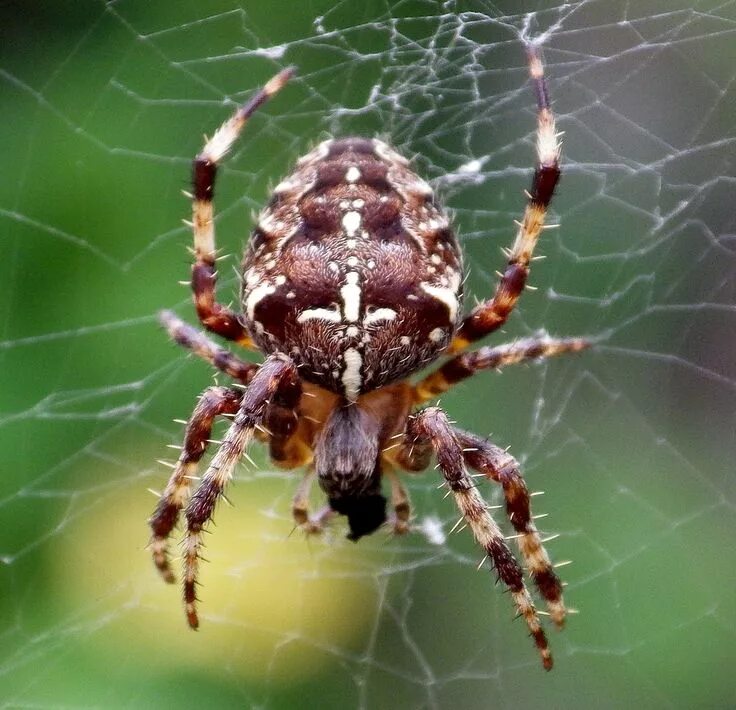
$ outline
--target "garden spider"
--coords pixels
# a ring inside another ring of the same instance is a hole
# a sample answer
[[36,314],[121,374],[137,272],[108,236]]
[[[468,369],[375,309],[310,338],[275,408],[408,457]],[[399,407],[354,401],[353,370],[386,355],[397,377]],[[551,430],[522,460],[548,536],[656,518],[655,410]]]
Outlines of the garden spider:
[[[227,120],[206,144],[193,163],[193,211],[194,261],[191,281],[198,318],[207,330],[268,356],[260,366],[242,361],[166,310],[159,317],[173,339],[237,381],[235,387],[210,387],[202,394],[187,425],[182,452],[151,519],[153,561],[167,582],[175,580],[168,559],[168,539],[183,508],[187,522],[183,544],[184,598],[189,626],[198,627],[196,588],[203,532],[239,458],[254,437],[267,443],[273,463],[287,469],[304,466],[307,471],[293,501],[293,520],[305,531],[316,534],[335,512],[347,517],[351,541],[371,533],[388,520],[397,534],[409,530],[410,501],[395,471],[424,471],[433,455],[463,517],[512,596],[518,614],[524,618],[547,670],[552,667],[551,653],[520,567],[466,469],[470,468],[501,485],[521,555],[553,622],[561,628],[566,614],[561,586],[533,521],[527,488],[514,458],[490,442],[455,427],[439,406],[414,409],[479,371],[583,349],[589,344],[584,339],[553,339],[545,335],[464,353],[465,347],[503,326],[526,284],[531,257],[559,176],[559,146],[538,49],[528,46],[529,69],[538,102],[537,163],[525,213],[494,295],[462,316],[462,256],[450,224],[427,183],[411,171],[408,161],[380,140],[354,137],[324,141],[297,162],[294,173],[277,185],[254,230],[242,266],[241,314],[216,302],[213,190],[217,168],[254,111],[283,87],[294,71],[282,70]],[[230,429],[192,495],[190,490],[217,416],[232,416]],[[310,485],[316,477],[329,505],[311,516],[307,503]],[[413,385],[407,378],[444,354],[451,359]],[[390,481],[392,513],[381,491],[382,475]]]

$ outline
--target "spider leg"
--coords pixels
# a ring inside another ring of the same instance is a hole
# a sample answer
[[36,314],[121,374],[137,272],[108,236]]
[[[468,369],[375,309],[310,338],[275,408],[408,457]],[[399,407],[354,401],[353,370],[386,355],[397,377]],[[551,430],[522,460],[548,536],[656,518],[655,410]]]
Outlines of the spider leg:
[[252,379],[260,365],[244,362],[229,351],[214,343],[201,332],[180,319],[172,311],[164,310],[159,313],[159,320],[173,340],[234,379],[246,384]]
[[519,615],[523,617],[540,653],[544,669],[551,670],[553,662],[545,633],[541,626],[538,614],[524,582],[522,570],[509,548],[503,534],[489,513],[485,502],[476,488],[465,467],[463,445],[444,412],[439,407],[432,407],[421,411],[409,419],[407,426],[407,445],[413,441],[426,445],[430,444],[437,458],[439,467],[466,522],[471,529],[476,540],[483,548],[490,559],[500,579],[509,589]]
[[411,503],[407,492],[397,473],[391,470],[388,470],[383,473],[389,480],[391,488],[391,502],[393,510],[388,522],[392,525],[394,534],[398,535],[402,535],[409,532],[409,523],[411,515]]
[[305,474],[297,489],[292,502],[292,516],[297,527],[306,526],[310,520],[309,509],[309,494],[316,474],[313,470],[309,470]]
[[408,434],[405,432],[404,437],[394,455],[395,462],[404,470],[412,472],[421,472],[427,469],[431,461],[431,457],[434,449],[428,439],[408,438]]
[[529,360],[546,358],[572,352],[578,352],[591,346],[591,341],[581,338],[566,338],[560,339],[552,338],[545,333],[536,337],[526,338],[493,347],[488,346],[482,347],[475,351],[458,354],[417,383],[414,388],[414,404],[420,404],[434,398],[448,390],[456,384],[484,370],[495,369]]
[[273,400],[264,420],[265,430],[269,444],[269,457],[273,463],[283,469],[289,470],[309,464],[312,458],[312,451],[304,431],[300,424],[298,403],[294,404],[290,402],[283,403]]
[[180,511],[188,498],[191,482],[195,475],[198,463],[207,448],[214,419],[218,416],[237,412],[244,393],[224,387],[209,387],[201,396],[187,425],[182,450],[173,472],[149,522],[152,532],[150,547],[152,551],[154,563],[165,580],[172,584],[175,580],[169,563],[168,548],[168,539],[177,522]]
[[536,91],[538,111],[537,120],[537,147],[538,159],[523,219],[518,225],[517,236],[508,256],[509,260],[493,297],[481,303],[464,318],[450,346],[450,352],[458,352],[471,343],[498,329],[507,320],[526,284],[532,254],[543,227],[547,210],[560,175],[559,161],[560,151],[554,116],[551,109],[542,63],[538,48],[528,45],[528,53],[530,77]]
[[322,508],[314,515],[309,514],[309,492],[316,476],[314,470],[310,470],[305,475],[298,487],[292,503],[292,515],[296,526],[300,528],[308,535],[317,534],[321,533],[328,520],[336,514],[334,510],[328,505]]
[[543,545],[533,520],[528,489],[522,476],[518,462],[504,450],[476,435],[455,429],[455,434],[463,449],[463,454],[466,464],[502,486],[506,502],[507,515],[517,534],[517,542],[527,568],[541,596],[545,600],[552,620],[560,629],[564,624],[566,612],[562,594],[563,587]]
[[184,598],[189,626],[196,629],[198,625],[196,589],[203,529],[214,513],[215,506],[232,474],[234,467],[252,439],[255,428],[263,422],[272,401],[280,406],[296,406],[302,391],[296,367],[288,357],[282,354],[273,354],[263,363],[244,393],[230,429],[186,507],[187,530],[183,541],[184,587]]
[[198,316],[205,328],[225,338],[238,342],[246,347],[254,347],[236,312],[215,301],[216,275],[215,263],[216,257],[213,200],[217,166],[230,149],[251,116],[259,107],[282,88],[294,72],[290,67],[278,73],[228,119],[206,143],[202,151],[195,158],[193,164],[193,190],[192,221],[195,261],[192,268],[191,284]]

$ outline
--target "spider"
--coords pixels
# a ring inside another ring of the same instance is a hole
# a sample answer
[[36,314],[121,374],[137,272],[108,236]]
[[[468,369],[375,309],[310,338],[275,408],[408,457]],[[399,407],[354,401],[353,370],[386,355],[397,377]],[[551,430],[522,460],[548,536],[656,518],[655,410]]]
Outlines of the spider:
[[[507,451],[478,436],[457,428],[440,406],[419,407],[480,371],[584,349],[590,343],[581,338],[553,339],[545,334],[494,347],[465,348],[504,325],[525,286],[532,255],[558,180],[560,150],[538,48],[527,47],[530,75],[537,97],[537,164],[524,215],[493,296],[462,315],[462,254],[447,217],[428,183],[414,173],[407,160],[381,140],[356,137],[326,140],[298,161],[292,174],[276,186],[253,231],[242,265],[241,314],[217,302],[213,203],[216,169],[253,113],[288,82],[294,69],[285,69],[272,78],[208,139],[193,163],[193,219],[194,259],[191,282],[198,319],[207,330],[267,356],[260,365],[244,362],[166,310],[159,317],[172,339],[232,378],[238,385],[210,387],[203,392],[186,426],[181,454],[150,521],[152,559],[166,581],[173,582],[167,543],[183,508],[186,521],[183,549],[183,594],[189,627],[199,627],[196,590],[203,534],[236,464],[254,438],[266,443],[273,463],[286,469],[307,467],[291,506],[295,524],[308,533],[318,533],[335,513],[347,517],[348,538],[355,541],[387,522],[398,535],[410,530],[410,503],[396,471],[423,472],[433,455],[464,520],[509,591],[518,614],[524,618],[546,670],[554,664],[546,636],[518,563],[467,469],[500,484],[521,557],[556,627],[562,627],[566,613],[560,582],[533,521],[529,493],[516,460]],[[229,429],[201,480],[195,474],[209,443],[214,418],[232,417]],[[316,478],[328,504],[316,514],[308,509],[309,489]],[[408,378],[443,355],[449,360],[413,384]],[[390,485],[390,510],[381,489],[384,475]]]

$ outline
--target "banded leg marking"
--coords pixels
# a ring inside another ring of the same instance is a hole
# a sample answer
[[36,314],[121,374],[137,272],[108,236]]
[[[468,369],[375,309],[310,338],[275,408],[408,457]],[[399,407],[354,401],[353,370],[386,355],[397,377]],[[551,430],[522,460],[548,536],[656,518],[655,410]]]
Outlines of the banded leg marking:
[[322,532],[326,523],[337,513],[328,505],[324,506],[314,515],[310,514],[309,509],[309,493],[316,476],[315,472],[312,470],[307,472],[298,487],[292,502],[292,514],[296,527],[300,528],[308,535],[314,535]]
[[556,339],[544,334],[537,337],[526,338],[494,347],[484,346],[475,351],[459,354],[416,384],[414,388],[414,404],[421,404],[442,394],[458,383],[483,370],[496,369],[530,360],[542,359],[568,353],[578,352],[591,346],[591,341],[583,338],[568,338]]
[[182,451],[166,487],[149,522],[152,532],[150,547],[155,565],[166,582],[172,583],[176,580],[170,566],[168,550],[168,539],[178,520],[180,511],[187,501],[192,481],[196,474],[198,463],[206,451],[215,417],[227,414],[234,414],[238,409],[243,393],[224,387],[209,387],[201,396],[187,425]]
[[462,515],[477,541],[491,560],[500,580],[508,587],[519,615],[523,617],[542,659],[543,666],[547,671],[553,667],[553,661],[545,633],[530,595],[524,583],[522,569],[510,550],[503,534],[487,510],[487,506],[465,468],[463,447],[445,413],[436,406],[421,411],[410,419],[407,429],[407,439],[430,443],[436,455],[441,470]]
[[221,336],[250,348],[254,346],[236,312],[216,301],[216,256],[213,199],[218,164],[230,149],[252,115],[259,107],[280,90],[295,72],[291,67],[280,72],[271,79],[230,117],[206,143],[201,153],[193,160],[193,186],[192,222],[195,261],[192,267],[191,282],[195,305],[200,321],[209,330]]
[[301,390],[296,367],[286,355],[275,354],[269,357],[260,368],[242,397],[239,408],[223,442],[211,462],[198,487],[190,499],[185,511],[187,527],[183,542],[184,596],[187,618],[191,628],[196,629],[198,624],[196,588],[203,529],[211,519],[217,502],[231,478],[235,466],[252,439],[254,430],[263,420],[272,397],[297,403]]
[[388,470],[383,473],[389,479],[391,490],[391,498],[392,512],[389,521],[393,529],[394,534],[401,535],[408,533],[410,529],[411,505],[408,494],[396,471]]
[[531,258],[539,236],[543,228],[547,210],[560,176],[559,160],[561,151],[545,79],[542,61],[537,47],[529,45],[527,49],[530,77],[535,89],[537,100],[537,149],[538,159],[523,219],[519,223],[515,241],[508,255],[507,267],[500,280],[494,296],[479,305],[464,319],[451,344],[450,352],[459,352],[469,344],[500,328],[507,320],[526,284]]
[[246,384],[252,379],[259,366],[255,364],[242,361],[226,349],[214,343],[198,330],[180,319],[172,311],[164,310],[159,313],[159,321],[174,341],[234,379]]
[[502,486],[505,498],[507,515],[516,532],[519,549],[528,570],[541,596],[545,601],[551,618],[557,627],[561,628],[564,624],[566,613],[563,597],[563,588],[540,538],[539,533],[533,521],[529,493],[518,463],[513,457],[504,450],[475,435],[455,429],[455,433],[463,449],[463,453],[466,464]]

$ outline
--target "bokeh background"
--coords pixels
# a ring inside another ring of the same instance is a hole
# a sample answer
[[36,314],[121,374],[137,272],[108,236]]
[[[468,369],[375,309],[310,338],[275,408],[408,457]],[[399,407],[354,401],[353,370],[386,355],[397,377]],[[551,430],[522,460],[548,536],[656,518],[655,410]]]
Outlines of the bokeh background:
[[[414,707],[728,707],[736,703],[734,504],[736,357],[734,162],[736,6],[733,2],[423,2],[249,1],[3,3],[0,9],[0,147],[4,165],[0,186],[0,452],[0,706],[5,707]],[[562,634],[551,633],[557,668],[545,675],[526,634],[488,571],[475,572],[479,555],[467,531],[448,536],[456,516],[433,471],[409,481],[417,516],[413,535],[396,541],[383,531],[353,546],[339,522],[319,541],[292,534],[288,507],[298,477],[272,471],[260,450],[239,472],[208,543],[200,633],[186,629],[178,589],[159,582],[148,557],[146,521],[169,472],[155,460],[169,458],[197,394],[214,380],[210,369],[169,344],[154,317],[165,306],[195,321],[187,290],[176,283],[189,275],[186,186],[191,157],[237,102],[281,67],[297,63],[300,76],[255,118],[221,174],[218,190],[218,244],[232,258],[222,263],[220,292],[224,301],[237,295],[236,266],[256,210],[297,157],[325,135],[381,134],[409,156],[449,203],[467,253],[470,293],[489,294],[521,208],[534,157],[534,103],[519,37],[544,33],[549,83],[564,139],[565,172],[553,211],[562,228],[545,232],[532,284],[502,336],[512,338],[538,331],[592,336],[599,346],[578,357],[486,374],[441,400],[462,426],[492,437],[522,460],[546,532],[561,536],[549,545],[555,559],[575,562],[563,569],[569,604],[579,610]]]

